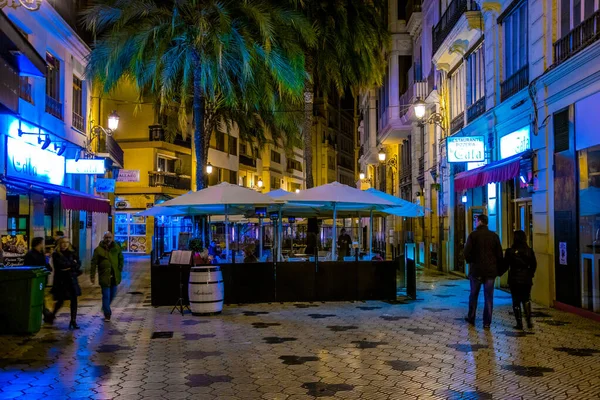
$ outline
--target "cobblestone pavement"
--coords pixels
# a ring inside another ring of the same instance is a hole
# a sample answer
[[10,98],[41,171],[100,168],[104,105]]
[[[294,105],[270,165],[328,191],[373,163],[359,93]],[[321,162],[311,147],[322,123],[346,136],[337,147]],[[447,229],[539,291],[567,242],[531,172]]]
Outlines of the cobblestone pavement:
[[101,317],[99,289],[87,286],[81,299],[79,323],[82,330],[68,331],[68,307],[52,326],[46,326],[34,337],[0,337],[0,399],[20,398],[167,399],[369,399],[598,399],[600,391],[600,324],[551,309],[536,307],[535,328],[529,332],[514,332],[508,293],[496,290],[494,322],[491,331],[481,330],[481,319],[474,329],[462,321],[466,307],[468,282],[455,277],[429,274],[419,275],[420,301],[387,303],[374,301],[301,304],[279,303],[226,307],[222,315],[211,317],[169,315],[170,308],[152,308],[149,303],[149,262],[147,258],[132,258],[127,261],[125,277],[113,310],[113,321],[105,323]]

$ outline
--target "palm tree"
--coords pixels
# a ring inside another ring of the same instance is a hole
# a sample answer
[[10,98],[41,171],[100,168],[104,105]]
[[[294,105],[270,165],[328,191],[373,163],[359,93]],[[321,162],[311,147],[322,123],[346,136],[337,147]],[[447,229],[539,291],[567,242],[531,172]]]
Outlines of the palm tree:
[[347,88],[355,96],[364,88],[381,85],[386,67],[385,52],[390,42],[390,36],[386,24],[387,4],[386,0],[334,0],[330,1],[310,0],[301,0],[300,2],[307,16],[312,22],[317,34],[316,46],[306,49],[306,67],[312,80],[306,79],[304,96],[305,102],[304,112],[303,139],[306,168],[306,184],[308,189],[314,186],[314,179],[312,173],[312,148],[313,100],[318,92],[326,99],[329,95],[342,96]]
[[105,92],[111,91],[122,79],[131,79],[136,85],[141,96],[154,96],[162,108],[177,105],[180,126],[185,135],[189,111],[193,116],[197,190],[202,189],[205,183],[204,166],[207,160],[210,137],[226,116],[244,118],[253,115],[260,120],[272,121],[273,126],[286,125],[275,113],[280,101],[290,103],[302,95],[306,78],[303,48],[297,42],[314,44],[314,32],[305,17],[291,8],[282,7],[276,0],[103,0],[83,14],[85,26],[98,37],[89,59],[88,75],[101,82]]

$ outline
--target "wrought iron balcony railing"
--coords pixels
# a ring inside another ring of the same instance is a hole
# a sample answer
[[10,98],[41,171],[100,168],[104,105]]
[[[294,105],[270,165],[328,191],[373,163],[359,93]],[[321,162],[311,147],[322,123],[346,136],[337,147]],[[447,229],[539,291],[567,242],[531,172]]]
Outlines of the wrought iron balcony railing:
[[553,46],[554,52],[554,66],[564,62],[578,52],[600,39],[600,10],[598,10],[572,30],[565,36],[555,42]]
[[73,111],[72,116],[72,125],[73,127],[81,132],[85,132],[85,121],[84,117]]
[[450,124],[450,129],[451,133],[454,133],[458,131],[464,127],[464,112],[462,112],[454,118],[452,120]]
[[529,70],[528,65],[525,65],[511,76],[503,82],[501,84],[501,101],[504,101],[520,91],[526,87],[529,83],[529,76],[528,74]]
[[98,148],[97,153],[102,154],[111,159],[115,165],[123,169],[124,165],[124,152],[123,150],[114,138],[114,137],[103,134],[98,137]]
[[481,115],[485,113],[486,109],[485,98],[485,96],[484,96],[473,104],[468,107],[467,112],[467,122],[470,123],[474,120]]
[[256,168],[256,163],[257,165],[256,159],[246,155],[242,154],[240,154],[239,157],[239,163],[243,165],[249,166],[255,168]]
[[435,54],[435,53],[452,30],[462,15],[468,11],[479,11],[480,9],[475,0],[453,0],[448,6],[437,24],[432,29],[432,53]]
[[45,112],[61,120],[63,119],[63,104],[58,101],[47,95],[46,94],[45,111]]
[[149,187],[166,187],[181,190],[191,190],[191,176],[167,172],[157,171],[149,171]]

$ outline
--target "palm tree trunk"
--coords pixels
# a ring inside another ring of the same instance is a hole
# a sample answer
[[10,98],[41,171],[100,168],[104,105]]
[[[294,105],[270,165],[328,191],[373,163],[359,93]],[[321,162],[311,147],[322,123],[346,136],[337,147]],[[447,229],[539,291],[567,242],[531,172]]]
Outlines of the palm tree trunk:
[[303,133],[304,155],[305,163],[306,185],[306,189],[314,188],[313,165],[312,129],[313,121],[313,83],[307,82],[305,87],[304,100],[305,98]]
[[202,190],[205,186],[205,175],[206,153],[204,136],[206,135],[204,127],[204,100],[202,94],[200,82],[200,70],[196,69],[194,72],[194,95],[193,102],[194,134],[194,139],[196,163],[196,190]]

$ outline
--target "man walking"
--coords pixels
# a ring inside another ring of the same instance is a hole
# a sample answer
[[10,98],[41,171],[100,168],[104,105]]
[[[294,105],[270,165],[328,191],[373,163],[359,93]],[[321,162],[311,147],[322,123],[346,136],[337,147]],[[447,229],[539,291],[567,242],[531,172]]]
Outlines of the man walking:
[[503,256],[502,247],[498,235],[488,229],[488,217],[482,214],[477,216],[477,226],[475,231],[469,234],[464,251],[465,260],[470,264],[469,273],[470,286],[469,309],[467,317],[464,319],[471,325],[475,324],[476,311],[479,293],[482,285],[484,286],[484,303],[483,321],[484,329],[489,329],[491,324],[492,316],[494,283],[499,271],[503,260]]
[[94,251],[91,263],[90,279],[93,285],[95,282],[96,269],[98,272],[99,282],[102,292],[102,309],[105,317],[105,321],[110,321],[112,312],[111,311],[110,305],[116,296],[117,288],[121,281],[121,273],[123,269],[124,259],[120,246],[115,243],[111,232],[105,232],[102,241]]

